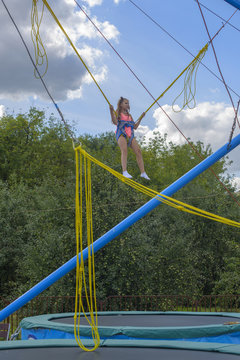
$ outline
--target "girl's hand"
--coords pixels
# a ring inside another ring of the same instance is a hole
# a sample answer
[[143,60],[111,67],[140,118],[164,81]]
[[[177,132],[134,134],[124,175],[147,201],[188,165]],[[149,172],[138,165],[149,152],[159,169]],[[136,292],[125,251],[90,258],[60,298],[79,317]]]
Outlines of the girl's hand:
[[110,104],[109,105],[110,112],[112,123],[116,125],[117,125],[118,121],[116,117],[116,113],[113,106]]

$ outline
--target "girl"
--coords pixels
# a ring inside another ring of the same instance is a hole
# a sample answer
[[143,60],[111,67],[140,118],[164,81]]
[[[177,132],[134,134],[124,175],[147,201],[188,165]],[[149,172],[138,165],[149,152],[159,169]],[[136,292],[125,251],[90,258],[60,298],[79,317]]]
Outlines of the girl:
[[118,102],[116,114],[112,105],[110,105],[110,111],[112,122],[117,126],[116,135],[116,139],[121,150],[121,160],[123,175],[126,177],[131,179],[132,177],[127,171],[127,160],[128,146],[130,146],[134,152],[136,156],[137,163],[139,167],[141,174],[140,176],[148,180],[150,180],[144,169],[144,165],[142,156],[140,148],[134,136],[134,129],[137,129],[142,119],[145,115],[144,112],[134,124],[134,122],[132,117],[129,113],[130,108],[128,99],[121,97]]

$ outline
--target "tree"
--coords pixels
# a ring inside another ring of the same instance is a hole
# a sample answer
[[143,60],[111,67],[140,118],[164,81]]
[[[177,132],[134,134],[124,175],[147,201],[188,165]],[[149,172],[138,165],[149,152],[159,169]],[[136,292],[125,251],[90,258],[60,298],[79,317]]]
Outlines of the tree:
[[[0,269],[3,275],[1,286],[1,294],[17,296],[30,288],[75,255],[75,224],[74,214],[75,182],[74,153],[71,140],[66,131],[52,116],[47,120],[44,113],[32,108],[28,114],[8,115],[0,120],[0,168],[2,181],[0,185],[0,246],[2,250],[0,257]],[[232,248],[232,242],[239,243],[239,235],[236,229],[161,205],[138,222],[97,253],[95,257],[98,298],[102,299],[109,295],[156,294],[209,294],[225,284],[235,259]],[[94,241],[101,236],[149,200],[147,196],[128,187],[106,171],[92,164],[92,189]],[[138,169],[134,155],[130,150],[129,157],[129,170],[138,181],[160,192],[197,164],[200,160],[188,145],[177,145],[167,141],[167,137],[156,133],[148,144],[141,144],[147,171],[152,179],[150,185],[138,176]],[[234,219],[238,218],[238,208],[210,172],[205,172],[174,195],[178,199],[200,208]],[[96,136],[84,135],[79,138],[83,148],[95,157],[117,171],[121,172],[120,151],[113,133],[106,133]],[[61,295],[74,294],[75,282],[75,274],[70,274],[46,291],[51,295]],[[214,170],[224,183],[230,187],[229,179],[225,175],[227,160],[223,159],[214,166]],[[199,142],[195,144],[202,157],[210,156],[211,147]],[[86,223],[83,230],[86,245]]]
[[52,175],[62,179],[67,175],[67,173],[72,167],[74,163],[74,159],[71,140],[62,124],[56,121],[52,116],[47,120],[43,111],[40,111],[35,108],[31,108],[27,114],[19,114],[15,117],[12,115],[3,116],[0,120],[0,178],[4,181],[11,182],[13,177],[15,182],[21,181],[32,186],[36,184],[40,184],[43,179]]

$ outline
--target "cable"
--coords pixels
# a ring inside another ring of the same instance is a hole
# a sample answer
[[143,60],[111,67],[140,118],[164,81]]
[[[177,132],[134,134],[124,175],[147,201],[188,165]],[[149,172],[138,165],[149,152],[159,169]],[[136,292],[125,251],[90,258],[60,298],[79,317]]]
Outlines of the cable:
[[[155,102],[156,100],[150,92],[141,81],[126,62],[105,36],[84,10],[79,4],[76,0],[73,0],[79,8],[85,15],[92,24],[105,40],[121,60],[124,63],[134,76],[144,88],[153,99]],[[203,156],[199,153],[195,147],[183,133],[180,129],[176,124],[166,112],[158,102],[156,102],[163,112],[175,127],[181,134],[184,138],[201,160],[203,160]],[[231,192],[223,183],[211,167],[208,170],[212,172],[216,178],[237,204],[240,208],[240,204],[238,201],[233,195]],[[132,3],[132,0],[128,0],[131,1]]]
[[[183,45],[172,35],[166,30],[155,20],[148,14],[139,6],[132,0],[127,0],[133,5],[141,12],[150,20],[164,32],[173,40],[180,46],[188,53],[193,57],[195,57],[195,55],[193,54]],[[201,61],[201,65],[207,69],[208,71],[220,81],[223,82],[222,79],[209,68],[203,63]],[[229,86],[228,87],[239,99],[240,97],[240,95],[234,90]]]
[[[191,75],[193,75],[193,71],[197,69],[201,61],[198,59],[202,59],[205,55],[208,49],[208,44],[206,44],[199,52],[195,58],[192,61],[177,77],[161,94],[145,111],[145,114],[155,105],[160,98],[164,96],[164,95],[175,83],[186,71],[187,73],[185,76],[185,81],[183,82],[186,82],[186,77],[189,82],[189,87],[191,90],[191,79],[188,74],[191,73]],[[181,110],[187,105],[188,105],[188,101],[184,101],[184,104]],[[196,88],[196,83],[195,85],[194,94],[195,96]],[[196,80],[196,71],[195,73],[195,82]],[[193,98],[190,100],[194,99],[194,103],[195,102],[194,95]],[[178,97],[181,95],[184,90],[183,90],[179,96]],[[189,92],[193,95],[191,91]],[[177,100],[175,99],[173,103]]]
[[[226,20],[213,11],[211,10],[206,6],[199,2],[200,5],[207,10],[213,14],[220,19],[226,22]],[[229,22],[228,23],[229,27],[230,26],[239,32],[240,32],[240,29],[235,26]],[[193,1],[197,2],[196,0]],[[235,10],[238,11],[238,10],[239,9]]]
[[229,138],[228,148],[230,148],[231,143],[234,131],[236,126],[237,119],[238,109],[239,111],[240,100],[239,100],[237,105],[236,114],[233,121],[232,127]]
[[[225,87],[228,94],[234,111],[235,117],[240,129],[240,125],[239,122],[237,118],[237,111],[235,108],[235,106],[231,95],[227,85],[226,83],[220,67],[215,49],[215,48],[212,41],[211,40],[211,38],[206,21],[204,16],[200,5],[198,0],[196,0],[202,17],[206,30],[206,31],[211,42],[211,43],[214,55],[219,72]],[[236,13],[237,10],[236,10],[232,16]]]
[[[61,118],[70,134],[72,134],[72,138],[74,142],[77,142],[73,135],[73,133],[70,129],[68,125],[65,121],[61,112],[50,93],[47,88],[45,83],[40,74],[34,62],[26,44],[16,24],[9,11],[4,2],[4,0],[2,0],[2,2],[15,27],[25,47],[34,67],[41,80],[44,87],[56,108],[59,113]],[[140,80],[130,68],[127,64],[102,33],[92,21],[76,1],[77,0],[74,0],[75,2],[80,8],[88,18],[95,27],[99,31],[109,44],[122,60],[146,90],[154,100],[155,100],[151,93],[150,93]],[[198,155],[202,160],[202,157],[195,148],[186,137],[173,121],[170,117],[161,106],[157,103],[158,105],[169,119],[174,125],[178,130],[193,149]],[[210,167],[210,169],[225,189],[239,206],[240,206],[240,205],[236,199],[235,199],[231,193],[222,182],[212,169]],[[47,6],[45,0],[43,0],[45,4],[49,9],[49,5]]]
[[108,104],[110,105],[110,103],[100,86],[98,84],[96,80],[83,59],[72,42],[68,35],[64,29],[56,16],[46,0],[42,0],[44,4],[47,8],[50,13],[62,31],[73,49],[81,61],[85,68],[88,72],[94,82],[105,99]]

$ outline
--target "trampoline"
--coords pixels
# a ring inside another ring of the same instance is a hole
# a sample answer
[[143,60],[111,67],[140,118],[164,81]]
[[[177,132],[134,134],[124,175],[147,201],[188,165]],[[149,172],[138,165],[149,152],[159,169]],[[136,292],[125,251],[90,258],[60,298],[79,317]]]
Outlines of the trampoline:
[[[100,347],[93,352],[85,352],[77,346],[75,340],[58,340],[40,340],[36,341],[28,340],[24,341],[0,342],[0,358],[4,360],[40,360],[44,359],[59,360],[113,360],[144,360],[147,358],[154,360],[164,359],[165,360],[218,360],[235,360],[239,359],[240,353],[240,345],[225,345],[214,343],[202,343],[184,342],[168,341],[132,340],[128,341],[120,340],[109,340],[101,341]],[[84,345],[89,346],[89,341],[85,339]]]
[[[225,343],[240,344],[240,314],[236,313],[210,313],[188,312],[98,312],[98,327],[101,340],[113,339],[111,340],[135,340],[139,339],[154,340],[166,340],[204,342]],[[25,318],[20,322],[22,340],[35,339],[39,340],[44,339],[74,339],[74,324],[73,313],[65,313],[63,314],[51,314]],[[91,329],[83,315],[80,322],[80,333],[82,339],[91,339]]]

